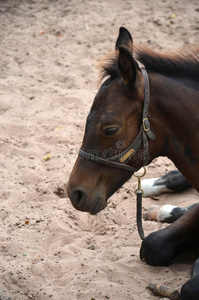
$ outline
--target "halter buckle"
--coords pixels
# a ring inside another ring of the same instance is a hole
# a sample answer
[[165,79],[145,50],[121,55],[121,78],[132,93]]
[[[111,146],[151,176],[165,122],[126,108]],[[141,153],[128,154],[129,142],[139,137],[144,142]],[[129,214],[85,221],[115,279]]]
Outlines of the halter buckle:
[[150,123],[148,119],[149,118],[145,118],[144,120],[143,118],[143,127],[145,132],[150,130]]

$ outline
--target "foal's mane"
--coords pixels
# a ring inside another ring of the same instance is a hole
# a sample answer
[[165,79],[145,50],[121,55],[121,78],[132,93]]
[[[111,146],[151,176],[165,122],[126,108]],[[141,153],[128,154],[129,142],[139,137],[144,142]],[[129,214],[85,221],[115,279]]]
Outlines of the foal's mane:
[[[165,53],[159,53],[146,47],[142,45],[135,46],[131,43],[128,48],[132,51],[133,48],[133,57],[145,65],[146,70],[150,72],[154,72],[165,75],[173,77],[187,78],[198,81],[199,75],[199,47],[193,48],[191,50],[187,50],[181,49],[180,51]],[[121,77],[118,67],[118,58],[119,52],[117,51],[113,53],[106,56],[105,60],[99,64],[101,71],[100,76],[100,80],[107,78],[105,77],[117,78]]]

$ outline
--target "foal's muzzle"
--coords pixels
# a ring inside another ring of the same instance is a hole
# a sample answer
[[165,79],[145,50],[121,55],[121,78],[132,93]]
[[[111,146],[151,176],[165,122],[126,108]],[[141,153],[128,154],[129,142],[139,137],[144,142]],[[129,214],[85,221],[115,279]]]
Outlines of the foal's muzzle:
[[107,201],[100,195],[98,195],[98,194],[93,197],[92,198],[92,202],[89,201],[89,197],[87,192],[85,189],[81,188],[76,188],[72,189],[68,189],[68,194],[74,208],[80,211],[83,211],[88,212],[93,215],[97,214],[100,211],[104,209],[107,205]]

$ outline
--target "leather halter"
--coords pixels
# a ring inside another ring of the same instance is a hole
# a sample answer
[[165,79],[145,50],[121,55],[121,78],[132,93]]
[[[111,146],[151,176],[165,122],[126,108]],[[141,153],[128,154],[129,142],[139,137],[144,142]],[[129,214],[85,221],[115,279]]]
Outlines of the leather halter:
[[139,170],[139,169],[132,167],[127,164],[142,144],[143,146],[143,151],[144,157],[143,162],[143,166],[147,165],[149,158],[149,150],[148,139],[155,140],[155,134],[151,131],[150,127],[150,123],[148,119],[148,115],[150,98],[150,92],[148,75],[144,65],[137,61],[136,61],[143,76],[145,84],[144,93],[144,99],[142,119],[142,123],[140,127],[140,130],[137,136],[131,144],[126,150],[119,154],[108,158],[103,158],[96,155],[96,151],[85,151],[81,149],[79,151],[79,155],[89,160],[112,167],[119,168],[126,170],[133,173]]

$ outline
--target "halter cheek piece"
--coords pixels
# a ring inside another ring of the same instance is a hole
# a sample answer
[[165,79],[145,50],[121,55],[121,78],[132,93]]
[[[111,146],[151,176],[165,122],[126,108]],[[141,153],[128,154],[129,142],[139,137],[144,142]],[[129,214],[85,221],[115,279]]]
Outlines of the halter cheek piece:
[[92,153],[97,151],[92,151],[88,152],[81,149],[79,151],[79,155],[85,158],[96,162],[102,164],[112,167],[119,168],[126,170],[133,173],[139,170],[139,169],[132,167],[127,164],[142,144],[143,146],[143,153],[144,155],[143,166],[147,165],[149,158],[149,148],[148,139],[155,140],[155,136],[150,128],[150,123],[148,119],[149,104],[150,100],[150,96],[149,81],[147,72],[143,64],[137,61],[140,70],[143,76],[145,84],[144,93],[144,101],[142,119],[142,123],[140,127],[140,131],[130,146],[126,150],[119,154],[108,158],[102,158],[97,155]]

